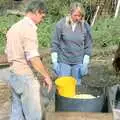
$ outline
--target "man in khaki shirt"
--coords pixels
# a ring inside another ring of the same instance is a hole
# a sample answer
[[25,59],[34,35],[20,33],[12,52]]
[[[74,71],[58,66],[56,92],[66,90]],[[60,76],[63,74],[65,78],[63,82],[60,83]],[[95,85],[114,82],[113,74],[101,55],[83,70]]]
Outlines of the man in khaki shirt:
[[42,118],[42,114],[40,100],[40,86],[39,82],[34,76],[34,74],[31,68],[33,68],[38,72],[44,77],[44,81],[46,84],[48,88],[48,92],[51,90],[52,86],[52,82],[46,69],[42,63],[39,56],[38,47],[37,33],[36,32],[37,28],[36,24],[40,23],[42,22],[44,17],[45,17],[45,4],[40,0],[34,0],[29,3],[26,9],[26,13],[24,18],[12,26],[8,31],[6,36],[7,38],[6,53],[8,57],[8,60],[11,64],[10,69],[11,73],[8,81],[12,89],[12,113],[10,119],[11,120],[41,120]]

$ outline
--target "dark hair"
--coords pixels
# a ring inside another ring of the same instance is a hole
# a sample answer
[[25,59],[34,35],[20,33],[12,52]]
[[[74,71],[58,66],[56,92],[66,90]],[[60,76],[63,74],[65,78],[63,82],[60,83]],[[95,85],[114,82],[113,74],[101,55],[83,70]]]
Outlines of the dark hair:
[[44,1],[42,0],[33,0],[29,2],[26,7],[25,11],[26,13],[31,12],[35,13],[36,11],[40,11],[38,12],[42,13],[40,12],[47,13],[47,7]]

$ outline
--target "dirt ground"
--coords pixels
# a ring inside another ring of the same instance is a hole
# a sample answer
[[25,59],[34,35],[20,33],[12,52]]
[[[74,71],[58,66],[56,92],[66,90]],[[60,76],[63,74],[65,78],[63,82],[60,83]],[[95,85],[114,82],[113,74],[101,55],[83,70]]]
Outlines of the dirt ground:
[[10,90],[7,84],[0,80],[0,120],[8,120],[10,108],[10,97],[11,93],[10,95]]
[[[112,63],[112,59],[113,55],[109,55],[111,56],[100,56],[102,57],[94,56],[91,60],[91,62],[89,68],[89,74],[87,76],[83,77],[82,82],[83,86],[87,88],[92,88],[91,90],[96,94],[98,94],[98,91],[99,89],[114,85],[119,83],[120,85],[120,75],[116,76],[114,69],[113,71]],[[11,96],[9,87],[8,86],[4,81],[0,80],[0,120],[8,120],[9,113],[10,111],[10,96]],[[55,103],[53,95],[55,91],[54,89],[52,94],[48,97],[46,93],[42,93],[44,94],[44,99],[46,99],[46,111],[53,111],[55,110],[54,101]],[[47,63],[49,63],[48,61]],[[49,105],[48,103],[49,101]]]

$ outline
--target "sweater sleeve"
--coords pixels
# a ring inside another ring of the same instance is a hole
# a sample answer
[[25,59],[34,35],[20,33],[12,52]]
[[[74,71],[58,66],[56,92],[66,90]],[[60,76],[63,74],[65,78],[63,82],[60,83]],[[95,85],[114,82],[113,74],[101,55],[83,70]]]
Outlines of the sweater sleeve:
[[62,30],[61,23],[59,21],[56,25],[55,29],[52,36],[52,43],[51,48],[52,46],[52,52],[58,52],[59,47],[60,43],[61,36]]
[[92,52],[92,42],[93,42],[91,33],[91,29],[88,23],[86,21],[85,23],[85,27],[86,31],[85,35],[84,48],[85,50],[84,55],[88,55],[91,56]]

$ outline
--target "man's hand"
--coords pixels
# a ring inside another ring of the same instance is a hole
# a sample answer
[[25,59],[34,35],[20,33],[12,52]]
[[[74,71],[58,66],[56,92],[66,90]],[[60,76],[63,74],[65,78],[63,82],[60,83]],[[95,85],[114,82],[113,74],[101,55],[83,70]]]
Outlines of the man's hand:
[[34,69],[41,74],[44,78],[45,84],[46,84],[48,88],[48,91],[49,93],[52,87],[52,81],[49,76],[48,72],[44,65],[43,66],[42,62],[39,57],[34,57],[30,59],[30,61]]
[[44,79],[46,84],[48,88],[48,92],[50,92],[52,88],[52,79],[51,81],[50,77],[45,77],[45,79]]

